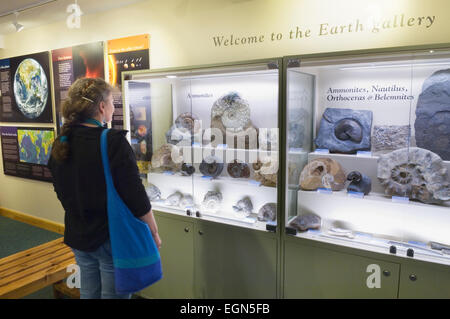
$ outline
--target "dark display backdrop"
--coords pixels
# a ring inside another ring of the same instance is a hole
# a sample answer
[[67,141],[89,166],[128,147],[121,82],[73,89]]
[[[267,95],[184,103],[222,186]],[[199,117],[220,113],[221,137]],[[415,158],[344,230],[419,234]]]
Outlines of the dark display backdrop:
[[19,122],[42,123],[53,123],[52,97],[50,72],[49,63],[49,52],[42,52],[40,53],[32,54],[0,60],[0,87],[1,91],[0,110],[0,122]]
[[51,151],[51,147],[55,138],[55,131],[51,128],[8,127],[0,127],[4,175],[7,175],[43,181],[52,182],[52,176],[50,170],[46,167]]
[[61,103],[66,99],[70,86],[79,78],[85,77],[105,79],[104,66],[104,47],[103,42],[94,42],[96,43],[85,44],[61,49],[53,50],[52,53],[53,69],[55,93],[55,99],[57,119],[57,128],[58,132],[63,123],[61,108]]

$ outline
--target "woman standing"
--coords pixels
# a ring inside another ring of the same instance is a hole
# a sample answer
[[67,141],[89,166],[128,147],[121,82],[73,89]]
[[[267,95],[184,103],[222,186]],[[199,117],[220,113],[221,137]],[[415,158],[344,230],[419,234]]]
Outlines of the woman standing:
[[[64,241],[73,251],[81,273],[81,284],[80,291],[82,299],[106,298],[130,298],[131,294],[119,295],[115,294],[114,275],[114,268],[109,237],[106,203],[106,187],[100,148],[100,139],[104,123],[111,123],[114,111],[112,87],[102,79],[82,78],[73,83],[62,106],[62,112],[65,122],[61,129],[61,134],[54,142],[48,166],[52,172],[54,189],[65,211],[65,226]],[[135,216],[148,224],[158,249],[161,245],[161,241],[148,198],[140,178],[133,151],[125,137],[126,131],[111,129],[107,139],[109,161],[114,185],[121,198]]]

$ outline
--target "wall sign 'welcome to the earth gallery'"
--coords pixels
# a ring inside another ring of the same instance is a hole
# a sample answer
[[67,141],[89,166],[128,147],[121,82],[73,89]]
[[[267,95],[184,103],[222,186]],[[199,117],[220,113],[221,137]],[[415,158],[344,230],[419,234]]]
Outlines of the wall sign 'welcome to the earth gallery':
[[437,15],[426,14],[418,16],[414,16],[401,13],[389,17],[378,19],[370,17],[365,19],[363,18],[358,18],[336,24],[336,23],[323,22],[313,26],[305,27],[293,26],[289,29],[283,30],[274,30],[273,32],[252,34],[244,34],[238,35],[234,34],[218,35],[211,37],[212,43],[215,47],[223,47],[261,44],[265,42],[274,42],[290,40],[290,41],[316,37],[326,38],[327,37],[346,34],[349,35],[361,33],[368,34],[375,34],[393,32],[400,32],[412,29],[419,30],[428,30],[434,26],[437,19]]

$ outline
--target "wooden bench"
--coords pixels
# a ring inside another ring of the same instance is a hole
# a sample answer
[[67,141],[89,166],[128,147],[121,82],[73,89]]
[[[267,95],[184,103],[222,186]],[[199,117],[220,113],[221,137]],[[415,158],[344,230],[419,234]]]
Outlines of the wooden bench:
[[[55,240],[9,256],[0,259],[0,299],[13,299],[20,298],[50,285],[60,284],[54,287],[55,297],[59,297],[58,292],[64,293],[62,290],[65,285],[64,279],[70,275],[66,270],[69,265],[76,264],[75,258],[73,253],[69,247],[63,243],[63,237]],[[80,291],[74,288],[68,290]]]

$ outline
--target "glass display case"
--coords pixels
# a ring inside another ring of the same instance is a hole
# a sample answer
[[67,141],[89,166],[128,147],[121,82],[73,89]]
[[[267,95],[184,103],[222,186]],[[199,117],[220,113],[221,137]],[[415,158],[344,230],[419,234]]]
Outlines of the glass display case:
[[145,185],[154,210],[261,230],[275,231],[278,205],[278,164],[280,160],[278,127],[279,123],[281,68],[281,60],[274,59],[229,65],[146,71],[127,72],[123,74],[124,116],[125,128],[129,130],[129,140],[135,152],[141,174],[145,179]]
[[286,83],[287,123],[285,131],[288,143],[286,153],[286,233],[294,236],[382,253],[450,265],[450,126],[450,50],[423,50],[388,54],[347,55],[331,57],[286,58]]

